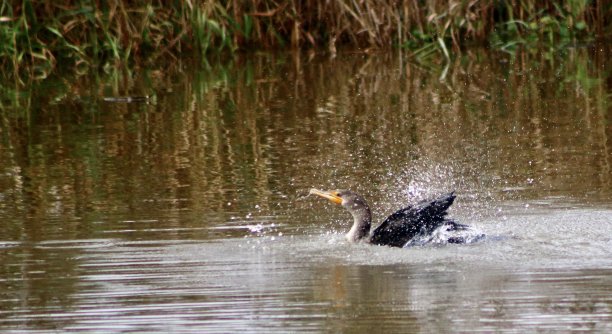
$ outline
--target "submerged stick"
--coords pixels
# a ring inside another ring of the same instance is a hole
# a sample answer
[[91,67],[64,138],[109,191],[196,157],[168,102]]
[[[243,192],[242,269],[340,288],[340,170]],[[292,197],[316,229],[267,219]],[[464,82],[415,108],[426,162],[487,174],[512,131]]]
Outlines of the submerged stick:
[[151,100],[151,96],[147,95],[143,96],[136,96],[114,97],[103,97],[103,101],[107,102],[120,103],[130,103],[143,102],[147,102]]

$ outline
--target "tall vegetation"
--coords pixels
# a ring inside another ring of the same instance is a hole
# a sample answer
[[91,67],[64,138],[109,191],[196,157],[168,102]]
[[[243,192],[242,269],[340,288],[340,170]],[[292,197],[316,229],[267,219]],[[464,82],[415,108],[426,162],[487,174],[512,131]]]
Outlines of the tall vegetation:
[[446,56],[468,44],[487,44],[499,49],[511,51],[518,46],[539,43],[555,46],[598,38],[604,39],[612,36],[612,2],[599,0],[509,0],[495,1],[473,0],[428,0],[414,1],[368,0],[355,1],[345,0],[255,0],[251,1],[209,0],[165,1],[161,0],[105,1],[79,0],[58,1],[46,0],[3,0],[0,6],[0,67],[5,74],[27,71],[31,77],[44,77],[61,62],[79,66],[119,63],[149,62],[162,57],[177,57],[184,52],[236,51],[241,49],[290,47],[313,48],[334,52],[338,44],[361,48],[407,47],[415,55],[421,57],[436,53]]

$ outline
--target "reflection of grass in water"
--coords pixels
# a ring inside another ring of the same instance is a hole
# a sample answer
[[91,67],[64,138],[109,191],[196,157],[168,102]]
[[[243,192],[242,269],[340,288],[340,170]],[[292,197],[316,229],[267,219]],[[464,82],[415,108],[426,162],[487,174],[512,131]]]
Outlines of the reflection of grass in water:
[[[12,200],[34,206],[43,214],[54,203],[65,203],[64,216],[134,211],[154,215],[162,210],[179,215],[185,210],[218,213],[212,216],[221,221],[232,216],[231,212],[251,212],[262,216],[291,211],[293,195],[303,188],[350,188],[366,195],[381,215],[414,200],[410,195],[429,197],[456,188],[462,197],[458,205],[491,197],[522,196],[518,193],[502,194],[494,191],[499,183],[508,188],[528,189],[570,182],[556,178],[554,170],[564,156],[550,148],[566,147],[595,149],[595,156],[572,156],[603,176],[585,181],[594,187],[606,183],[606,132],[604,119],[608,109],[606,72],[598,71],[606,62],[605,55],[577,48],[551,63],[527,52],[510,58],[473,52],[451,65],[444,82],[411,64],[397,65],[397,60],[379,56],[328,61],[262,54],[198,68],[190,76],[171,71],[112,72],[108,74],[62,78],[60,84],[33,85],[29,91],[3,90],[1,113],[2,169],[18,171],[2,178],[9,188],[17,189],[26,175],[29,183],[23,186],[41,200],[34,203],[17,192]],[[100,95],[146,95],[157,94],[157,104],[101,104]],[[578,119],[589,129],[590,138],[584,138],[570,126]],[[563,138],[547,120],[562,121],[568,132]],[[538,174],[539,166],[547,166],[550,174]]]

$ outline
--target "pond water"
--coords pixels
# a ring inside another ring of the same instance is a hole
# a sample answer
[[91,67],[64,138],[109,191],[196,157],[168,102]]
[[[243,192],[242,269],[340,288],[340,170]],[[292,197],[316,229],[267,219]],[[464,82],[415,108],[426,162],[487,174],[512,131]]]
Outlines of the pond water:
[[[3,89],[0,123],[0,329],[4,332],[367,332],[495,332],[612,331],[612,97],[610,49],[586,48],[553,53],[495,54],[474,50],[450,64],[415,63],[403,54],[340,53],[334,58],[311,54],[250,54],[215,63],[176,62],[161,70],[137,70],[52,78],[22,90]],[[369,200],[377,223],[402,206],[454,190],[458,195],[449,215],[484,232],[488,238],[475,244],[412,247],[403,249],[347,243],[344,238],[352,220],[346,211],[322,199],[305,196],[311,187],[326,189],[351,188]],[[106,101],[104,96],[153,96],[133,103]]]

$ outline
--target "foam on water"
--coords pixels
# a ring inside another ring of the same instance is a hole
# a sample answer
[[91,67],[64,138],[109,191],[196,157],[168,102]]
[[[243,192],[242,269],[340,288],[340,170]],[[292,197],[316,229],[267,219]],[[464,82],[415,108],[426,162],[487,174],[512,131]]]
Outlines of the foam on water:
[[[345,241],[343,233],[338,231],[326,234],[294,236],[271,240],[268,236],[251,238],[247,244],[272,250],[279,254],[298,254],[311,261],[326,261],[330,259],[345,259],[351,262],[370,264],[380,264],[405,263],[418,264],[447,261],[464,266],[478,266],[484,264],[495,266],[544,266],[548,267],[577,265],[584,266],[612,266],[612,238],[608,232],[612,230],[612,211],[599,209],[545,210],[534,208],[512,213],[506,211],[504,216],[490,217],[486,220],[469,222],[475,230],[471,235],[473,243],[469,245],[443,245],[435,240],[438,234],[421,241],[434,244],[420,246],[417,241],[410,248],[399,249],[362,244],[351,244]],[[479,241],[480,231],[487,236]],[[440,235],[446,233],[439,230]]]

